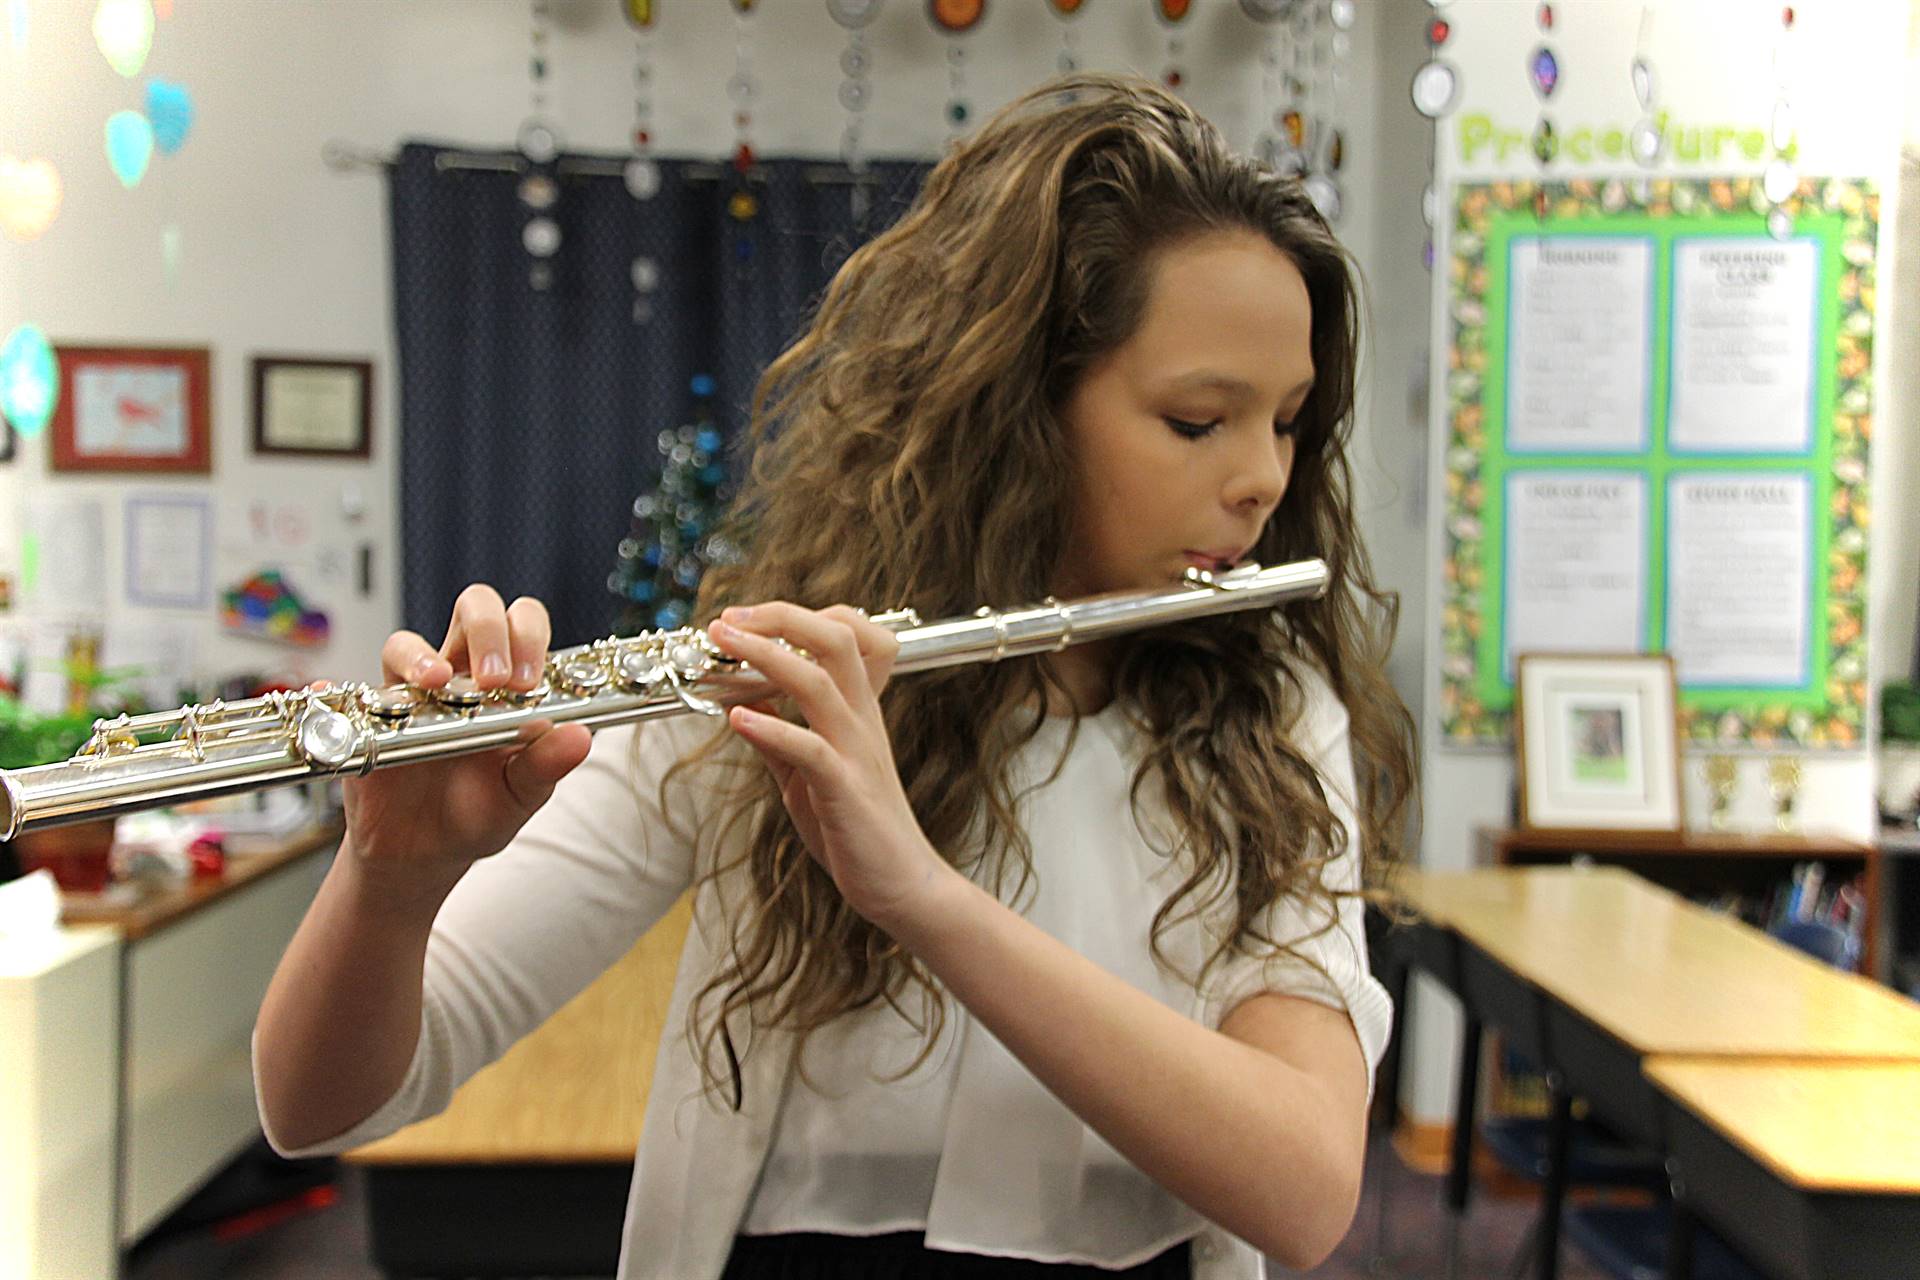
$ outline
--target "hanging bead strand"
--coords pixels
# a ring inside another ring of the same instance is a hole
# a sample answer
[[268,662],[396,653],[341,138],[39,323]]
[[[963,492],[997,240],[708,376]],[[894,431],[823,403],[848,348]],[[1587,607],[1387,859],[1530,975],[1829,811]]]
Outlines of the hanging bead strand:
[[559,136],[549,120],[550,28],[549,0],[529,0],[529,112],[518,133],[517,144],[526,169],[517,187],[518,198],[531,215],[522,226],[522,246],[530,257],[528,284],[537,291],[550,290],[553,280],[552,259],[563,241],[560,226],[552,214],[560,195],[556,166],[560,148]]
[[949,37],[946,52],[949,80],[949,98],[945,109],[950,141],[959,137],[970,123],[972,112],[966,81],[966,53],[961,38],[978,27],[985,15],[985,0],[928,0],[929,19],[936,29]]
[[1425,27],[1430,59],[1416,71],[1410,86],[1410,94],[1415,110],[1435,123],[1429,153],[1428,182],[1423,192],[1421,205],[1426,231],[1422,252],[1422,264],[1431,272],[1434,260],[1434,234],[1439,214],[1439,197],[1436,187],[1435,159],[1440,141],[1440,121],[1452,111],[1458,101],[1459,77],[1453,65],[1440,53],[1452,35],[1452,26],[1443,13],[1446,0],[1429,0],[1431,10]]
[[1057,71],[1061,74],[1070,74],[1079,70],[1081,63],[1074,19],[1084,7],[1084,0],[1048,0],[1049,7],[1055,16],[1060,33],[1061,44],[1056,60]]
[[1653,61],[1651,44],[1654,21],[1654,5],[1650,2],[1643,5],[1638,27],[1635,56],[1630,67],[1631,84],[1641,114],[1629,134],[1629,149],[1636,163],[1650,170],[1659,163],[1665,148],[1664,132],[1656,105],[1658,83]]
[[757,95],[757,83],[752,70],[752,17],[756,0],[731,0],[735,15],[735,67],[726,89],[734,109],[735,143],[731,160],[732,190],[727,203],[727,214],[739,225],[734,244],[736,263],[745,264],[753,255],[753,238],[746,232],[759,211],[758,200],[748,186],[756,158],[752,143],[753,106]]
[[[1343,214],[1344,199],[1338,176],[1345,162],[1344,135],[1340,126],[1342,91],[1345,85],[1347,60],[1351,53],[1351,29],[1355,20],[1354,0],[1327,0],[1324,60],[1317,36],[1315,49],[1316,99],[1322,113],[1316,132],[1317,143],[1312,158],[1312,174],[1305,181],[1306,192],[1324,219],[1337,222]],[[1319,88],[1319,68],[1325,64],[1324,88]]]
[[1536,20],[1540,41],[1528,57],[1527,70],[1529,83],[1539,103],[1539,114],[1531,142],[1532,152],[1542,171],[1542,179],[1535,185],[1534,208],[1536,219],[1544,219],[1548,210],[1548,199],[1544,172],[1558,159],[1559,140],[1546,106],[1560,84],[1560,71],[1557,57],[1549,42],[1554,24],[1554,12],[1551,4],[1543,2],[1537,5]]
[[869,210],[870,196],[867,178],[868,164],[863,141],[863,126],[872,97],[871,57],[865,42],[865,29],[878,14],[880,0],[826,0],[830,16],[847,31],[847,43],[840,56],[840,66],[843,77],[838,92],[838,100],[847,114],[841,141],[841,157],[849,172],[849,213],[856,224],[863,223]]
[[1800,182],[1797,164],[1798,148],[1790,90],[1793,69],[1795,10],[1791,5],[1782,8],[1774,55],[1776,93],[1769,126],[1770,160],[1762,175],[1762,192],[1768,206],[1766,224],[1769,234],[1777,240],[1790,239],[1794,231],[1794,204]]
[[[626,0],[625,10],[635,29],[634,93],[635,111],[631,154],[622,170],[626,188],[635,201],[646,202],[658,194],[661,184],[660,168],[653,156],[652,122],[654,5],[651,0]],[[646,324],[654,318],[653,295],[658,290],[660,273],[655,259],[643,254],[633,258],[629,271],[634,293],[631,311],[634,324]]]
[[1193,0],[1155,0],[1155,11],[1166,30],[1166,54],[1162,77],[1163,84],[1171,92],[1178,93],[1184,85],[1183,57],[1184,43],[1178,28],[1190,16]]

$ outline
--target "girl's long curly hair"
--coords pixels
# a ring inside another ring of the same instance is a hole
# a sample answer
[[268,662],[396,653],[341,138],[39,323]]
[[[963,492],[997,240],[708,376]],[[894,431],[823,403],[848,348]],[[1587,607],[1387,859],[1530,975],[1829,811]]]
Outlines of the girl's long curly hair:
[[[1297,452],[1288,489],[1253,553],[1266,564],[1319,555],[1332,571],[1325,598],[1146,631],[1117,642],[1112,689],[1148,742],[1132,792],[1157,779],[1190,874],[1153,920],[1155,955],[1167,925],[1231,903],[1237,928],[1207,960],[1277,951],[1258,921],[1283,896],[1331,906],[1320,872],[1346,843],[1317,778],[1291,738],[1305,699],[1297,665],[1320,668],[1351,715],[1363,863],[1373,884],[1402,846],[1414,773],[1411,718],[1384,675],[1398,601],[1375,584],[1354,520],[1346,449],[1353,403],[1359,308],[1350,260],[1297,184],[1229,151],[1218,131],[1178,99],[1139,79],[1084,74],[1054,81],[1009,105],[941,160],[902,220],[850,255],[798,341],[768,368],[753,398],[750,471],[729,519],[740,562],[709,569],[697,613],[702,623],[728,604],[780,599],[807,605],[911,606],[927,619],[1036,601],[1048,593],[1067,550],[1073,461],[1059,414],[1080,377],[1135,332],[1147,304],[1155,252],[1203,233],[1254,231],[1288,255],[1308,286],[1315,385],[1297,422]],[[687,1029],[708,1087],[741,1103],[740,1057],[757,1031],[780,1026],[805,1036],[840,1015],[886,1001],[936,1043],[945,999],[928,970],[848,906],[800,840],[765,769],[737,768],[725,802],[704,877],[745,876],[722,898],[727,949],[722,967],[695,995]],[[1017,821],[1009,761],[1040,730],[1054,677],[1042,658],[921,673],[889,683],[880,700],[906,794],[932,846],[1005,892],[1026,884],[1033,852]],[[669,772],[743,750],[722,733]]]

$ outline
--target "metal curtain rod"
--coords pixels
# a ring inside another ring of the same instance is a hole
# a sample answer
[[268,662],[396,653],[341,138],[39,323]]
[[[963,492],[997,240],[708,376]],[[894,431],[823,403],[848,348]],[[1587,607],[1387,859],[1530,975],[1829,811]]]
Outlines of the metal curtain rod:
[[[333,138],[322,145],[322,162],[337,172],[388,171],[396,164],[395,156]],[[444,149],[435,154],[436,171],[520,172],[527,167],[524,158],[513,152],[466,152]],[[554,166],[562,177],[623,177],[627,161],[623,158],[561,157]],[[855,172],[842,165],[823,163],[804,168],[803,179],[818,185],[880,185],[883,179],[870,171]],[[722,180],[731,170],[731,165],[722,163],[688,164],[683,173],[688,182],[710,182]],[[765,181],[764,171],[756,165],[748,170],[748,180]]]

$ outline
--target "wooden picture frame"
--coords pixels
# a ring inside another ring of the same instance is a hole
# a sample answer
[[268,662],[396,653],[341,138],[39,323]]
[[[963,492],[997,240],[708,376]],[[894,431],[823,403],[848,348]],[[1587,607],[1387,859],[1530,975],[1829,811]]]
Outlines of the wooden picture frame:
[[55,344],[60,390],[50,425],[50,468],[57,472],[211,473],[210,423],[210,350],[206,347],[162,347]]
[[262,455],[368,459],[371,451],[373,365],[369,359],[256,355],[251,360],[253,452]]
[[1677,683],[1670,654],[1525,653],[1516,658],[1514,727],[1522,827],[1678,832],[1685,831]]

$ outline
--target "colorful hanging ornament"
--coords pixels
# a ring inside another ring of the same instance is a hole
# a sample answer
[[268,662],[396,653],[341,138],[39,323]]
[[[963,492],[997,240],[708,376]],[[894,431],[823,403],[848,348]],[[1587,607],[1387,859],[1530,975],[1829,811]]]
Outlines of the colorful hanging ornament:
[[1184,86],[1184,72],[1182,66],[1184,43],[1177,26],[1191,16],[1192,0],[1154,0],[1155,13],[1166,30],[1166,55],[1161,79],[1166,88],[1176,93]]
[[151,0],[99,0],[93,19],[92,28],[96,44],[114,70],[124,77],[132,78],[142,69],[150,52],[155,22]]
[[58,397],[58,368],[53,349],[45,334],[36,324],[21,324],[14,328],[0,347],[0,412],[21,436],[30,438],[39,434],[51,417]]
[[1080,69],[1080,54],[1078,46],[1075,18],[1084,10],[1084,0],[1048,0],[1049,8],[1056,18],[1062,42],[1056,60],[1057,71],[1061,74],[1070,74]]
[[63,188],[57,169],[49,160],[38,158],[24,161],[9,155],[0,155],[0,228],[16,241],[31,241],[45,232],[58,215],[63,200]]
[[871,101],[871,57],[865,42],[865,29],[878,14],[880,0],[827,0],[828,13],[847,33],[847,43],[840,54],[840,67],[843,77],[836,96],[846,115],[840,147],[842,160],[849,172],[849,213],[856,224],[863,223],[869,211],[870,193],[867,179],[868,163],[863,143],[864,124]]
[[[1540,111],[1531,140],[1531,149],[1537,162],[1544,170],[1556,160],[1559,150],[1559,139],[1551,118],[1546,111],[1546,104],[1558,87],[1560,73],[1557,59],[1550,45],[1545,42],[1553,27],[1553,10],[1549,3],[1540,3],[1536,11],[1536,24],[1542,40],[1528,58],[1527,71],[1530,85],[1540,104]],[[1535,210],[1536,218],[1544,218],[1546,210],[1545,188],[1536,189]]]
[[151,123],[139,112],[124,109],[111,115],[105,125],[105,148],[110,167],[123,186],[130,189],[139,183],[147,171],[154,147],[154,133]]
[[1300,0],[1240,0],[1241,9],[1246,16],[1257,23],[1267,24],[1277,22],[1289,16],[1291,11]]
[[[637,6],[630,2],[626,13],[635,30],[634,94],[635,108],[631,154],[622,169],[624,184],[631,198],[642,202],[652,200],[662,188],[662,171],[652,152],[654,10],[650,2]],[[634,324],[647,324],[654,318],[653,294],[658,290],[660,273],[656,261],[643,253],[631,259],[629,277],[634,292],[630,313]]]
[[1419,113],[1431,119],[1444,118],[1456,104],[1460,78],[1453,65],[1440,55],[1452,32],[1451,23],[1436,10],[1427,21],[1426,35],[1429,48],[1429,60],[1416,71],[1410,89],[1413,104]]
[[191,96],[183,85],[151,78],[147,84],[147,114],[152,123],[156,145],[163,155],[172,155],[179,151],[192,127],[194,114]]
[[[751,140],[752,108],[757,92],[757,81],[752,72],[752,25],[753,0],[731,0],[735,13],[735,68],[726,88],[734,106],[735,144],[731,162],[733,187],[726,204],[727,214],[738,224],[750,223],[759,212],[759,202],[747,186],[757,158]],[[742,225],[740,234],[734,242],[735,261],[741,263],[749,261],[753,254],[753,241]]]
[[936,28],[950,35],[958,35],[968,33],[983,20],[985,11],[985,0],[929,0],[928,6],[929,16]]
[[1761,179],[1762,193],[1769,207],[1766,217],[1767,232],[1776,240],[1787,240],[1793,236],[1796,198],[1800,180],[1797,168],[1797,149],[1789,84],[1793,54],[1792,41],[1796,15],[1792,6],[1784,6],[1780,13],[1780,26],[1774,50],[1776,89],[1769,130],[1770,157]]

